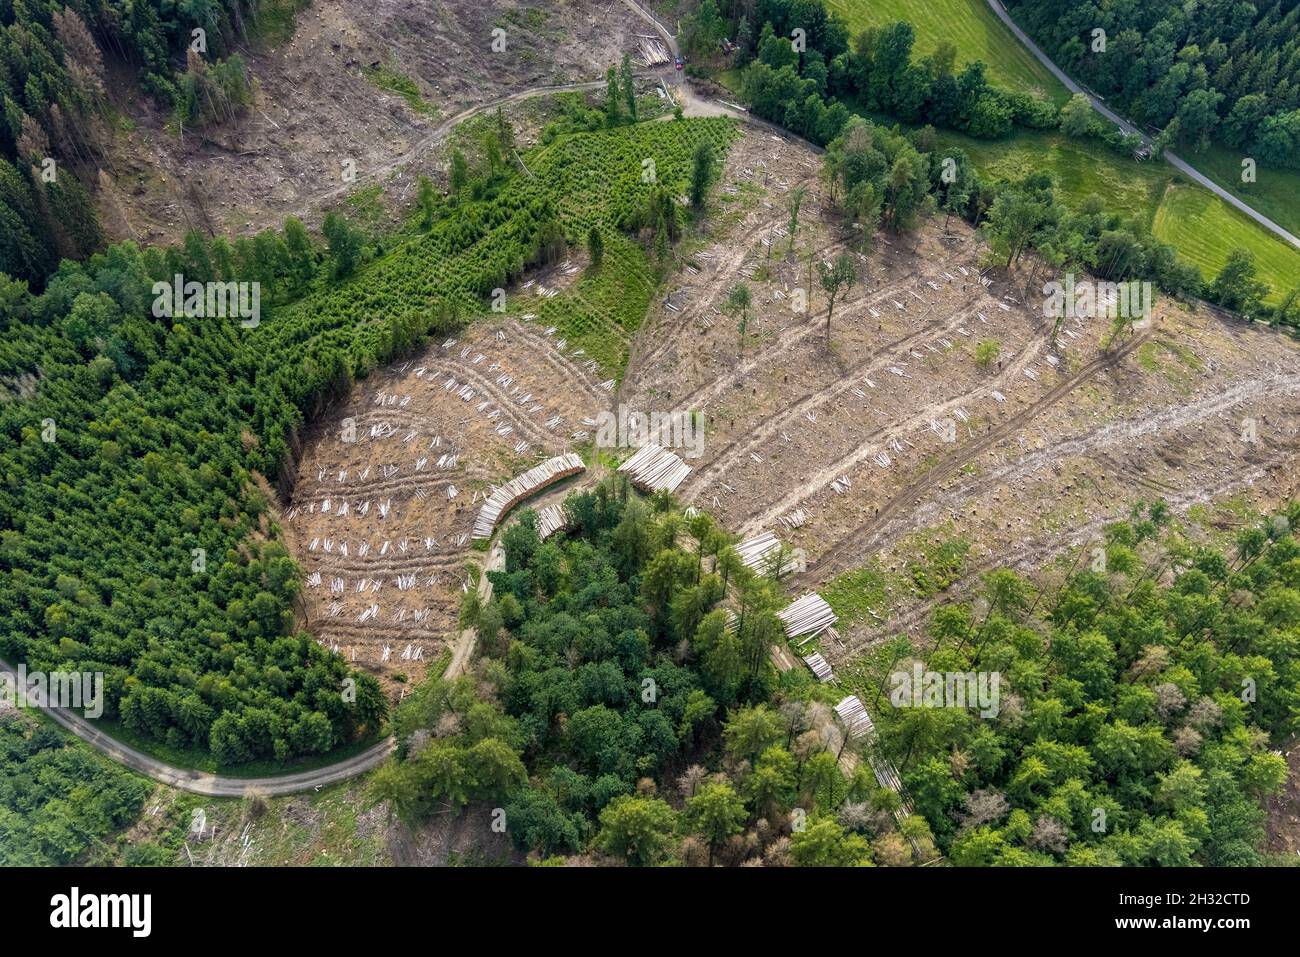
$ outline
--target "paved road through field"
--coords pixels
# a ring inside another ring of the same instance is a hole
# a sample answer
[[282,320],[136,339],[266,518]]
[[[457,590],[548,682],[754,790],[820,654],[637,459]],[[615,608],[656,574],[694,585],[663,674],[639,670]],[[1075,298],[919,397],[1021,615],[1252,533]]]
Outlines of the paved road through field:
[[[1126,133],[1142,136],[1144,142],[1150,144],[1150,138],[1133,124],[1110,109],[1098,97],[1075,82],[1048,57],[1014,21],[999,0],[987,0],[994,13],[1052,74],[1073,93],[1082,93],[1088,97],[1095,110],[1119,127]],[[1215,194],[1258,223],[1296,248],[1300,248],[1300,239],[1275,222],[1257,211],[1232,193],[1217,184],[1173,153],[1165,151],[1164,158],[1184,175]]]

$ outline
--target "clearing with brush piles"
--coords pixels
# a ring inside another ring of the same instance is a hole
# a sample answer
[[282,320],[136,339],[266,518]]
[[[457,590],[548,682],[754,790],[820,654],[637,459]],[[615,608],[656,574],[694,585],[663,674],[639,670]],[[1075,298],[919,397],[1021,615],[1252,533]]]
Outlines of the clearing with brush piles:
[[[951,144],[1076,129],[1114,151],[1077,101],[1006,90],[895,23],[854,36],[821,0],[356,4],[221,1],[206,20],[143,2],[127,36],[115,7],[1,13],[0,60],[33,77],[10,95],[0,191],[14,234],[0,249],[5,348],[0,351],[0,693],[49,717],[0,710],[0,863],[51,865],[421,865],[925,867],[934,882],[963,867],[1234,867],[1289,864],[1300,846],[1300,340],[1300,296],[1268,286],[1245,250],[1212,277],[1103,195],[1077,200],[1046,166],[1006,179]],[[39,180],[43,153],[75,148],[76,184]],[[84,701],[61,700],[63,672],[84,676]],[[996,892],[1069,895],[1050,879]],[[59,111],[41,105],[38,46]]]
[[[764,131],[744,130],[728,150],[717,175],[713,213],[691,234],[631,339],[619,383],[533,314],[535,297],[511,305],[512,317],[485,319],[370,378],[308,438],[288,523],[299,560],[312,574],[308,618],[324,641],[380,675],[414,670],[396,652],[414,645],[430,655],[458,633],[454,620],[477,566],[471,538],[479,503],[489,491],[547,457],[568,451],[587,458],[589,484],[632,451],[592,445],[600,415],[684,411],[704,431],[698,458],[677,449],[690,472],[675,492],[683,506],[709,515],[737,542],[772,532],[790,555],[779,584],[790,600],[811,590],[825,595],[837,617],[835,628],[797,631],[773,659],[867,695],[876,679],[866,664],[873,649],[906,635],[924,649],[934,609],[976,594],[984,572],[1014,568],[1057,590],[1071,566],[1090,565],[1111,528],[1157,500],[1206,539],[1294,498],[1300,437],[1300,349],[1284,336],[1208,307],[1159,298],[1149,319],[1117,332],[1108,317],[1049,321],[1028,276],[989,268],[985,243],[967,224],[934,216],[904,236],[884,234],[869,250],[826,202],[819,156],[806,146]],[[860,279],[835,306],[828,333],[824,292],[793,306],[807,286],[809,253],[814,265],[852,255]],[[314,546],[328,532],[352,545],[401,542],[410,549],[395,558],[343,558]],[[303,504],[342,496],[354,509],[349,518],[305,513]],[[561,287],[566,268],[522,280],[511,293]],[[739,283],[752,290],[743,332],[726,299]],[[793,253],[789,241],[789,196],[805,190]],[[329,595],[331,579],[350,593],[368,578],[383,581],[383,592]],[[392,507],[386,519],[356,516],[358,499]],[[353,422],[356,445],[339,444],[340,431]],[[980,345],[996,343],[995,357],[980,361]]]

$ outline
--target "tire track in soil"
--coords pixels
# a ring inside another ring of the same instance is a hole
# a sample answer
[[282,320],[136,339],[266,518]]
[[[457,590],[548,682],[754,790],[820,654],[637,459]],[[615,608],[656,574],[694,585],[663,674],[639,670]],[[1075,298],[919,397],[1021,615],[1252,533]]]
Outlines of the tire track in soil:
[[[470,359],[450,356],[431,358],[428,368],[437,375],[436,368],[442,368],[453,375],[458,371],[464,371],[479,377],[488,383],[485,387],[488,391],[503,397],[500,401],[506,405],[513,405],[513,400],[509,399],[506,388],[496,383],[496,379],[503,374],[511,378],[510,386],[519,386],[524,392],[552,385],[530,368],[521,368],[514,362],[504,362],[497,360],[498,369],[490,373],[482,363],[474,364]],[[593,398],[598,398],[601,390],[597,384],[590,384],[593,380],[575,365],[567,361],[555,346],[555,340],[538,334],[534,340],[537,347],[529,356],[530,360],[541,358],[553,369],[566,377],[585,379],[588,385],[583,391],[589,392]],[[556,414],[561,414],[556,401],[544,402]],[[526,382],[534,383],[530,388]]]
[[[803,320],[786,327],[765,347],[737,365],[724,375],[713,380],[677,401],[681,407],[703,409],[705,403],[717,397],[737,381],[747,376],[764,363],[780,356],[790,348],[823,328],[818,317],[810,315]],[[898,292],[906,289],[905,282],[919,278],[919,271],[908,276],[906,280],[893,283],[881,290],[841,304],[841,309],[871,308],[885,301],[897,298]],[[943,320],[929,320],[935,325]]]
[[[481,479],[470,475],[468,471],[458,466],[457,470],[440,470],[436,472],[413,472],[368,482],[365,487],[349,493],[333,492],[306,494],[300,499],[295,499],[295,504],[301,505],[313,500],[344,498],[349,501],[371,500],[378,495],[392,496],[406,490],[411,493],[405,501],[415,497],[414,492],[415,488],[422,488],[431,492],[457,482],[464,483]],[[426,475],[430,477],[418,478]]]
[[[506,394],[506,390],[494,381],[498,373],[512,376],[512,385],[519,385],[518,373],[501,366],[496,374],[483,372],[467,360],[462,363],[450,356],[436,356],[423,363],[425,371],[420,384],[427,384],[429,393],[436,398],[440,390],[446,391],[443,376],[467,380],[474,379],[473,384],[463,380],[458,384],[472,384],[514,418],[520,408]],[[362,414],[366,422],[358,421],[359,425],[368,424],[372,413],[388,415],[390,419],[380,419],[381,422],[399,421],[411,428],[421,429],[420,434],[432,436],[441,432],[423,432],[431,415],[400,406],[381,406]],[[460,416],[462,422],[473,421],[474,415],[471,407],[479,396],[467,401],[462,400],[464,416]],[[550,402],[540,402],[554,414],[564,414]],[[533,420],[520,420],[524,426],[541,428]],[[559,369],[562,374],[569,374],[570,370]],[[452,413],[443,418],[457,418]],[[447,392],[451,396],[456,397],[454,392]],[[555,433],[546,432],[553,437]]]
[[[1173,405],[1135,421],[1113,423],[1027,454],[945,491],[930,504],[918,509],[910,530],[914,531],[926,523],[921,515],[953,510],[972,497],[986,493],[990,488],[1033,477],[1058,459],[1093,453],[1110,457],[1112,449],[1123,446],[1127,439],[1174,432],[1197,426],[1245,402],[1267,396],[1271,399],[1300,392],[1300,372],[1241,382],[1188,404]],[[1130,454],[1114,459],[1114,472],[1127,484],[1144,487],[1173,503],[1185,499],[1190,503],[1210,501],[1205,492],[1187,493],[1182,487],[1145,474]],[[1295,441],[1266,456],[1263,460],[1243,460],[1241,465],[1250,467],[1255,474],[1295,454]],[[1243,478],[1224,483],[1224,487],[1248,485],[1249,480]]]
[[926,340],[949,333],[955,333],[957,328],[972,317],[979,307],[971,307],[966,311],[956,314],[946,323],[941,320],[932,320],[919,329],[883,345],[870,357],[858,363],[837,380],[820,389],[807,393],[779,414],[768,419],[743,438],[727,443],[710,464],[700,470],[693,481],[693,487],[712,480],[717,472],[724,471],[730,464],[773,436],[786,423],[846,392],[862,381],[860,377],[887,368],[889,364],[897,364],[896,354],[922,344]]
[[[371,406],[351,417],[356,420],[358,433],[365,432],[356,444],[386,442],[391,440],[403,451],[416,452],[420,451],[429,452],[434,450],[418,443],[419,439],[440,436],[448,443],[437,447],[444,451],[459,452],[439,429],[427,430],[431,419],[440,418],[448,425],[455,416],[449,414],[441,416],[414,411],[409,407],[387,406],[382,408]],[[385,436],[369,436],[369,428],[374,425],[393,425],[399,429],[413,430],[417,433],[409,442],[405,442],[395,433]],[[473,421],[472,414],[460,416],[460,424]],[[442,383],[434,383],[440,388]]]
[[[951,410],[990,394],[999,385],[1003,386],[1026,368],[1044,348],[1050,345],[1050,330],[1045,328],[1034,335],[1003,370],[969,391],[928,406],[901,422],[891,424],[870,432],[849,452],[807,478],[800,485],[758,516],[751,516],[740,528],[740,534],[748,535],[769,527],[782,515],[825,488],[848,470],[859,464],[881,444],[893,438],[916,431],[925,423]],[[1051,396],[1054,390],[1049,390],[1045,398]]]
[[[446,622],[426,628],[423,624],[414,626],[410,632],[402,630],[399,626],[412,623],[408,617],[407,622],[376,625],[373,630],[367,630],[367,626],[353,623],[341,623],[334,619],[326,619],[316,624],[319,631],[318,636],[329,650],[350,664],[374,674],[374,669],[366,667],[367,663],[359,659],[354,661],[341,646],[337,651],[328,647],[331,642],[341,645],[345,642],[364,643],[375,643],[382,642],[392,645],[425,643],[434,645],[433,655],[426,648],[423,660],[426,664],[436,658],[438,653],[450,643],[443,635],[446,629]],[[400,659],[400,655],[390,656],[388,664]],[[412,664],[419,664],[419,660],[412,659]],[[383,664],[381,659],[373,664]]]
[[723,276],[736,274],[753,252],[752,243],[765,231],[770,230],[775,219],[757,225],[747,231],[737,240],[719,241],[714,247],[723,245],[726,251],[722,259],[709,265],[714,266],[708,279],[712,286],[712,291],[688,312],[684,310],[682,314],[670,321],[642,327],[646,336],[662,342],[647,354],[640,354],[629,360],[624,376],[624,381],[633,381],[642,368],[659,360],[672,348],[678,344],[677,339],[692,320],[696,320],[721,299],[724,289],[729,290],[720,280]]
[[[816,574],[823,583],[840,571],[857,564],[891,527],[895,514],[906,505],[924,496],[968,462],[995,444],[1024,428],[1027,424],[1052,407],[1096,374],[1116,365],[1153,336],[1153,330],[1145,329],[1128,339],[1124,345],[1096,357],[1029,407],[1017,413],[1005,422],[940,460],[922,476],[902,488],[882,506],[873,518],[837,541],[825,552],[839,557],[817,563]],[[815,574],[810,570],[791,577],[792,584],[811,585]]]
[[600,388],[600,383],[590,372],[563,355],[553,348],[553,341],[538,331],[534,325],[539,320],[533,320],[527,323],[513,318],[513,323],[517,331],[525,341],[533,343],[537,347],[530,357],[542,359],[567,383],[574,379],[581,387],[581,391],[591,398],[597,400],[603,404],[608,401],[609,394]]
[[[468,407],[472,407],[484,397],[494,402],[517,433],[526,433],[526,438],[532,443],[545,449],[564,445],[562,436],[548,430],[543,426],[526,417],[529,413],[524,407],[508,397],[504,389],[486,375],[471,367],[445,367],[446,375],[457,377],[460,384],[477,386],[480,394],[464,403]],[[510,436],[499,437],[502,442],[510,442]],[[459,399],[454,391],[446,393]],[[520,387],[523,395],[529,391],[525,388]],[[543,405],[543,412],[547,409],[545,403],[538,403]],[[551,414],[557,414],[552,407]],[[494,425],[492,431],[497,432]]]
[[[390,424],[418,431],[412,442],[424,435],[432,436],[437,433],[423,432],[429,417],[411,409],[410,406],[381,406],[371,403],[368,408],[354,416],[358,428],[368,428],[373,425],[381,425]],[[364,441],[372,442],[385,441],[394,436],[371,437],[367,434]],[[410,445],[397,439],[401,445]]]
[[[845,640],[842,649],[821,652],[831,661],[850,659],[882,642],[920,626],[938,606],[963,600],[985,572],[1000,568],[1035,571],[1044,567],[1050,560],[1090,541],[1099,540],[1105,528],[1123,516],[1122,511],[1075,526],[1064,532],[1053,535],[1049,541],[1014,547],[969,567],[963,577],[941,593],[911,605],[902,611],[889,613],[888,625],[879,625],[840,633]],[[1234,476],[1214,486],[1165,497],[1172,510],[1183,510],[1193,505],[1208,503],[1267,476],[1270,468],[1288,463],[1292,457],[1292,450],[1285,450],[1271,456],[1248,472]]]
[[[1121,444],[1127,439],[1173,431],[1195,425],[1248,401],[1266,396],[1271,399],[1300,391],[1300,372],[1246,380],[1191,402],[1168,406],[1156,412],[1145,412],[1140,420],[1124,420],[1112,423],[1075,437],[1063,439],[1048,447],[1030,452],[954,489],[946,497],[965,496],[991,484],[1005,484],[1044,467],[1055,459],[1108,449]],[[1148,476],[1133,474],[1134,481],[1145,481],[1151,488],[1166,489],[1178,488]]]
[[[321,572],[322,578],[339,574],[361,575],[373,581],[376,576],[393,576],[423,570],[443,572],[454,567],[463,568],[468,559],[468,553],[441,554],[412,550],[404,555],[399,552],[396,557],[390,554],[383,556],[384,563],[378,563],[369,556],[359,558],[354,552],[345,560],[332,565],[313,569]],[[323,553],[330,558],[336,558],[338,553]],[[320,556],[321,552],[309,553],[314,556]],[[355,594],[355,589],[344,593]]]

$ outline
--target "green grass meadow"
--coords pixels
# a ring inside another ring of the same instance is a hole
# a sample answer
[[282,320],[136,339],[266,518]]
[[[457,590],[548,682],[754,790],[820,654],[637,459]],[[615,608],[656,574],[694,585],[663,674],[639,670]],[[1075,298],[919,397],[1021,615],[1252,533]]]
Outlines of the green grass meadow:
[[1201,188],[1180,182],[1170,186],[1156,212],[1152,233],[1162,240],[1176,247],[1182,256],[1197,265],[1207,280],[1216,276],[1235,247],[1244,247],[1254,251],[1258,278],[1270,285],[1272,292],[1267,301],[1275,304],[1289,291],[1300,285],[1300,250],[1267,233],[1253,221],[1216,196]]
[[1057,132],[1021,130],[1002,140],[980,140],[947,130],[939,132],[939,141],[943,147],[961,149],[973,160],[984,178],[1016,180],[1045,169],[1052,173],[1060,198],[1074,205],[1093,193],[1100,196],[1110,208],[1129,214],[1150,228],[1158,204],[1175,171],[1164,163],[1141,163],[1120,158],[1096,141],[1072,139]]
[[[1300,252],[1206,190],[1186,181],[1164,162],[1140,162],[1119,156],[1095,140],[1074,140],[1056,132],[1021,130],[1000,141],[977,140],[952,131],[940,131],[941,146],[963,148],[983,177],[1015,179],[1045,169],[1053,175],[1062,201],[1073,205],[1092,193],[1100,196],[1108,208],[1132,216],[1212,280],[1236,247],[1245,247],[1255,254],[1259,278],[1273,289],[1268,301],[1274,304],[1300,282]],[[924,56],[946,38],[958,45],[958,64],[982,58],[992,81],[1010,87],[1042,92],[1062,103],[1069,94],[995,16],[984,0],[827,0],[828,6],[846,19],[852,30],[906,19],[917,29],[916,51]],[[1292,232],[1300,231],[1300,173],[1259,168],[1255,184],[1241,184],[1241,155],[1217,146],[1196,156],[1182,156],[1211,178]]]
[[1204,152],[1193,154],[1181,153],[1181,157],[1219,185],[1251,205],[1255,209],[1296,235],[1300,236],[1300,171],[1256,167],[1255,173],[1256,182],[1242,183],[1244,153],[1219,146],[1214,146]]
[[1022,131],[1000,141],[982,141],[944,130],[939,136],[942,146],[964,149],[984,177],[1016,179],[1046,167],[1053,175],[1061,200],[1073,206],[1091,194],[1099,195],[1108,208],[1130,215],[1161,240],[1174,246],[1184,259],[1198,267],[1205,279],[1212,281],[1236,247],[1245,247],[1255,254],[1258,277],[1273,289],[1267,301],[1275,303],[1300,282],[1300,251],[1267,231],[1211,192],[1190,183],[1165,163],[1127,161],[1093,141],[1072,140],[1058,133]]
[[1062,104],[1068,99],[1069,93],[1005,27],[983,0],[826,0],[827,8],[838,14],[849,24],[851,35],[868,26],[878,26],[901,20],[908,20],[916,30],[916,52],[922,56],[931,53],[943,39],[950,40],[958,49],[958,67],[976,59],[985,62],[987,75],[996,85],[1039,92]]

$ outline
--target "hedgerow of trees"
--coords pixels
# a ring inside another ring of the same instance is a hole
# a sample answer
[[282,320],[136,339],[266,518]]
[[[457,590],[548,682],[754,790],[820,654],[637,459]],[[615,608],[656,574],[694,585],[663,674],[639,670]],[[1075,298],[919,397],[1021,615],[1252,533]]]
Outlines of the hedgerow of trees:
[[828,145],[824,160],[824,173],[831,199],[860,230],[868,243],[877,224],[897,233],[910,230],[939,206],[980,226],[998,263],[1011,268],[1030,248],[1037,250],[1033,270],[1048,266],[1089,271],[1105,279],[1149,278],[1171,293],[1194,295],[1205,293],[1198,271],[1177,259],[1173,250],[1122,216],[1104,209],[1099,199],[1088,199],[1075,210],[1058,203],[1049,173],[1032,174],[1017,182],[984,183],[961,149],[938,150],[932,130],[924,128],[908,136],[856,116],[847,121],[840,135]]
[[[1203,297],[1250,317],[1300,329],[1300,290],[1277,290],[1283,301],[1276,307],[1264,304],[1271,290],[1257,281],[1251,253],[1239,250],[1210,283],[1125,211],[1107,210],[1099,198],[1090,198],[1072,210],[1057,202],[1049,174],[1032,174],[1017,182],[982,182],[962,149],[939,150],[933,127],[948,127],[976,137],[1002,137],[1018,126],[1041,129],[1061,126],[1068,135],[1094,135],[1127,156],[1137,147],[1134,138],[1107,128],[1086,103],[1072,102],[1061,112],[1046,100],[989,86],[979,60],[955,72],[956,48],[944,41],[933,54],[918,60],[913,57],[914,30],[905,21],[865,30],[851,41],[843,22],[819,0],[761,0],[756,4],[704,1],[682,24],[682,41],[703,57],[718,58],[722,38],[735,38],[734,63],[743,66],[741,90],[754,112],[837,154],[827,161],[833,197],[868,242],[877,226],[904,233],[937,208],[984,228],[1005,266],[1013,266],[1031,248],[1045,264],[1091,270],[1107,279],[1148,279],[1171,294]],[[862,108],[921,128],[906,134],[854,116]],[[795,27],[805,30],[805,50],[797,52],[790,39]]]
[[[890,115],[903,122],[953,128],[979,138],[1000,138],[1016,127],[1053,128],[1058,124],[1058,111],[1051,101],[1022,92],[1001,89],[986,81],[983,62],[974,61],[958,71],[955,67],[957,51],[951,42],[941,43],[935,53],[920,59],[913,56],[914,29],[904,21],[867,29],[851,39],[844,23],[819,0],[760,0],[756,3],[703,0],[696,12],[683,20],[681,39],[689,51],[706,60],[717,57],[723,37],[735,38],[734,63],[743,68],[742,89],[756,112],[821,145],[836,138],[852,107]],[[792,40],[794,30],[803,30],[804,50],[797,50]]]

